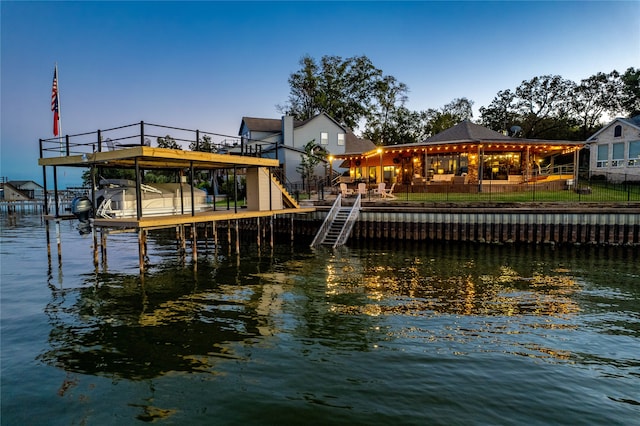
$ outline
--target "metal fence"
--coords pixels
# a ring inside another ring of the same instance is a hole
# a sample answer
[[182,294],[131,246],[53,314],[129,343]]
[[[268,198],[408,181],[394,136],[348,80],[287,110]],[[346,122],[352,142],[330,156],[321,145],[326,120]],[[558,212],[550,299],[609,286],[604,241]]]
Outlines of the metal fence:
[[[497,184],[486,180],[482,185],[474,184],[442,184],[410,185],[396,184],[393,189],[392,197],[383,198],[386,202],[446,203],[519,202],[550,202],[581,203],[590,202],[627,204],[640,202],[640,182],[612,182],[600,180],[580,179],[576,181],[559,180],[526,184]],[[321,200],[333,198],[337,192],[336,188],[323,185],[321,181],[311,185],[294,185],[289,189],[299,199],[312,198]],[[382,200],[373,190],[378,184],[368,184],[368,190],[367,195],[363,197],[363,201],[377,201]]]
[[424,202],[583,202],[612,202],[617,203],[636,202],[640,201],[640,183],[616,183],[597,181],[581,181],[568,183],[559,180],[546,183],[524,184],[512,185],[485,183],[481,185],[463,185],[467,188],[461,188],[454,185],[426,185],[422,187],[417,187],[410,185],[396,185],[394,192],[396,200]]

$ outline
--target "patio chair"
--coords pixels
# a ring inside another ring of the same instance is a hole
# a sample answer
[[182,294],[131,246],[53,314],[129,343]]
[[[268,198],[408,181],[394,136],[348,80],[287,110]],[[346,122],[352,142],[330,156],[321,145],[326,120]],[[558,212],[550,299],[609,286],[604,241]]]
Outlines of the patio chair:
[[340,189],[342,196],[343,197],[347,197],[354,194],[354,193],[353,189],[348,188],[346,183],[340,183]]
[[117,142],[112,141],[109,137],[105,141],[105,143],[109,151],[113,151],[119,148],[120,146],[121,145]]
[[395,187],[395,185],[397,184],[393,183],[390,189],[385,189],[383,193],[382,194],[382,198],[396,198],[394,194],[393,196],[393,191]]
[[363,197],[367,195],[367,188],[366,183],[362,182],[360,183],[358,183],[357,192],[359,194]]
[[386,182],[381,182],[379,184],[378,182],[378,187],[373,189],[373,194],[376,195],[383,197],[384,197],[385,191]]

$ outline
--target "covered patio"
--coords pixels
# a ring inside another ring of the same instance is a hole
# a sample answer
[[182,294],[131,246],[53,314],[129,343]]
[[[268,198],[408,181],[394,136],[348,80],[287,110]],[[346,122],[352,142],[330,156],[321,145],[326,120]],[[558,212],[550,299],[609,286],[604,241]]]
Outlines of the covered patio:
[[389,186],[396,184],[396,191],[401,192],[439,191],[439,187],[446,186],[446,191],[473,192],[482,192],[483,185],[505,185],[504,191],[517,191],[516,186],[561,181],[557,184],[570,185],[577,180],[578,152],[585,142],[513,138],[471,122],[465,121],[419,143],[385,146],[357,154],[351,153],[335,157],[344,159],[349,168],[349,176],[344,177],[343,182],[353,184],[366,181],[370,186],[384,181]]

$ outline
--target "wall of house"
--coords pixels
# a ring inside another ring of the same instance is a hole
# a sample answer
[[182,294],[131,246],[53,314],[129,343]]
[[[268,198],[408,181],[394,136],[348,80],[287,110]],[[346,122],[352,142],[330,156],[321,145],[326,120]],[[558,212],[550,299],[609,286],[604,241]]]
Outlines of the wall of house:
[[[621,121],[615,121],[598,134],[595,143],[590,143],[590,172],[591,176],[598,175],[606,175],[609,181],[640,181],[640,158],[629,158],[629,144],[632,142],[640,141],[640,129]],[[614,159],[614,144],[624,143],[624,160]],[[606,146],[608,154],[607,156],[606,165],[598,159],[599,146]],[[615,129],[617,125],[622,125],[622,135],[619,137],[615,137]],[[635,164],[630,165],[630,161]]]
[[[346,135],[344,130],[334,122],[324,115],[319,115],[305,125],[294,130],[294,141],[301,150],[310,140],[315,140],[315,143],[321,146],[330,154],[345,154]],[[332,166],[332,170],[340,172],[348,171],[348,169],[341,169],[338,167],[344,160],[334,160]],[[320,164],[316,169],[316,176],[323,177],[325,172],[325,168],[324,164]],[[322,132],[327,132],[327,137],[326,144],[322,144],[321,135]],[[338,145],[338,134],[343,135],[342,145]],[[298,154],[296,167],[299,164],[300,158]],[[293,168],[295,174],[299,176],[294,167]]]

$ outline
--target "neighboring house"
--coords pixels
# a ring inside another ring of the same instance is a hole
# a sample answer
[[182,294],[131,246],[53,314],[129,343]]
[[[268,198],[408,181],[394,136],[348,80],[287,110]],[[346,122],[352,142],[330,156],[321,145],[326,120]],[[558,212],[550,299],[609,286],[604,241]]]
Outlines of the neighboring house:
[[44,199],[44,188],[36,182],[30,180],[28,181],[7,181],[1,184],[2,190],[2,199],[6,201],[21,201],[39,199]]
[[603,175],[610,181],[618,182],[627,181],[640,181],[640,115],[629,119],[621,118],[616,118],[585,141],[590,151],[590,157],[589,170],[590,176]]
[[343,155],[349,152],[362,152],[375,148],[373,142],[356,137],[350,130],[341,125],[324,112],[305,121],[294,120],[292,116],[284,116],[280,119],[274,119],[243,117],[239,132],[244,152],[255,151],[260,151],[265,158],[278,158],[287,183],[299,185],[302,181],[302,177],[297,169],[305,152],[305,146],[308,142],[312,141],[326,153],[326,162],[317,166],[315,173],[318,179],[329,174],[337,175],[348,170],[341,168],[342,161],[334,159],[336,155]]

